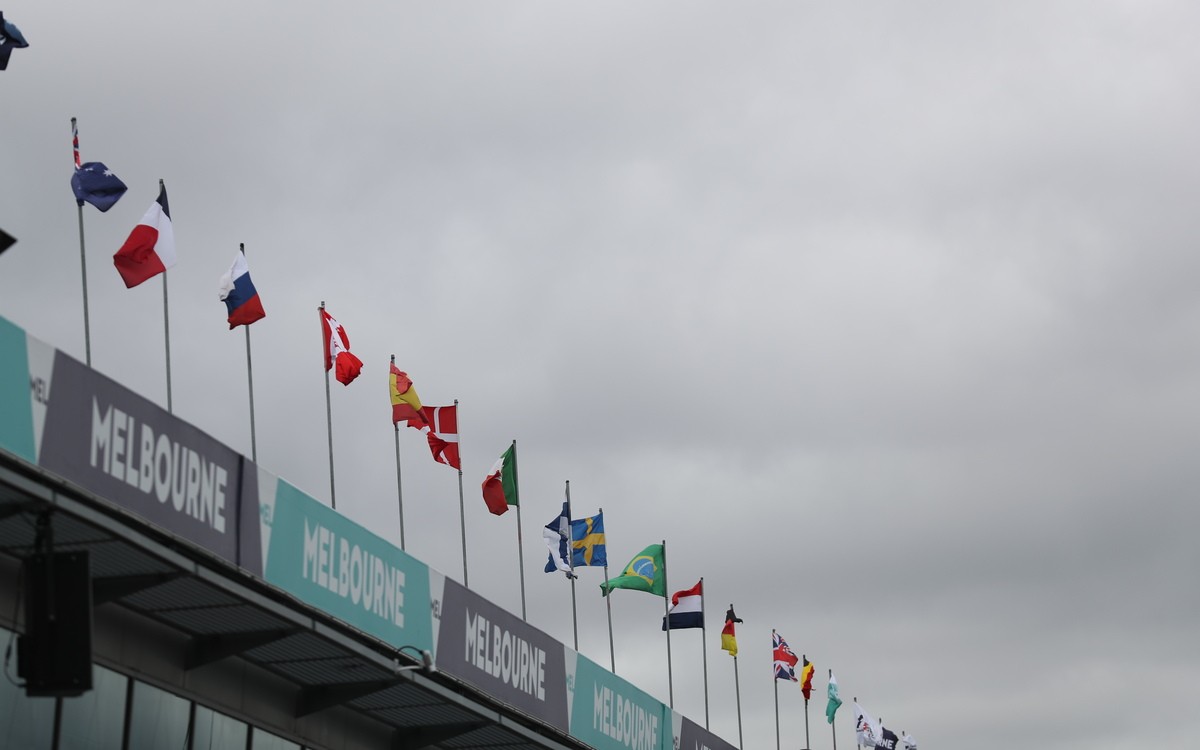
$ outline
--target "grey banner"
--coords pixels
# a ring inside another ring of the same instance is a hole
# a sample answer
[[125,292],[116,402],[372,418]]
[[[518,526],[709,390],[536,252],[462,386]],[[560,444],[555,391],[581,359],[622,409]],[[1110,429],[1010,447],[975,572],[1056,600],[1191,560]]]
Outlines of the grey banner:
[[734,746],[687,718],[682,716],[679,741],[677,750],[737,750]]
[[498,699],[563,731],[568,732],[568,718],[564,647],[541,631],[447,578],[443,597],[436,660],[438,669],[466,681]]
[[[226,559],[262,573],[253,464],[193,426],[178,419],[151,402],[60,352],[56,352],[39,464],[114,503]],[[252,506],[240,509],[239,496],[248,490]],[[239,528],[247,536],[240,545],[246,554],[239,555]],[[243,482],[243,467],[252,476]]]

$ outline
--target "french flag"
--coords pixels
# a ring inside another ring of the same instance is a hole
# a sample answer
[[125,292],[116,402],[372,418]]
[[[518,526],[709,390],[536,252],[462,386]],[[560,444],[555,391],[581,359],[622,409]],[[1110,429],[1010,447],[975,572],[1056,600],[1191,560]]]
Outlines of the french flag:
[[176,262],[175,244],[165,185],[160,179],[160,194],[114,256],[114,263],[127,288],[134,287],[174,266]]
[[220,299],[224,301],[227,307],[229,328],[232,329],[239,325],[249,325],[256,321],[265,317],[265,312],[258,294],[251,279],[244,253],[244,249],[240,249],[235,257],[230,269],[220,278],[218,291]]
[[690,628],[703,628],[702,579],[696,585],[689,589],[677,592],[672,595],[672,606],[663,621],[662,630]]

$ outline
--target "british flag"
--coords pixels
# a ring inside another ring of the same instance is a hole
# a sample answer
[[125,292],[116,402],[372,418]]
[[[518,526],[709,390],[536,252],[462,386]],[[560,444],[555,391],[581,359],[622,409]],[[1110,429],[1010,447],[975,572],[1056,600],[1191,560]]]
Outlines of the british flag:
[[794,667],[798,661],[798,657],[794,653],[783,638],[773,629],[772,633],[773,641],[775,679],[787,679],[797,682]]

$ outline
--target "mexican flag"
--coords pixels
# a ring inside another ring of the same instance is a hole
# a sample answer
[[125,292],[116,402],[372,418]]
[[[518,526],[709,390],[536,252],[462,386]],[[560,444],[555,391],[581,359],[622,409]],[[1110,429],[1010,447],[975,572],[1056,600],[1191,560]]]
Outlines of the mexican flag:
[[517,472],[517,463],[515,445],[515,440],[493,466],[489,474],[485,479],[482,485],[482,494],[489,511],[496,515],[501,515],[506,512],[509,506],[519,506]]

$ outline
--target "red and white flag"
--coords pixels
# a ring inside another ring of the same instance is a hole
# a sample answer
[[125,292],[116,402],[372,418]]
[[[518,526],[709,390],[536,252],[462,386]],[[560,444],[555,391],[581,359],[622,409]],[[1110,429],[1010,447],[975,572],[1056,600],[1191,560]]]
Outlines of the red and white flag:
[[421,429],[426,432],[433,458],[437,461],[457,469],[461,469],[458,440],[457,415],[457,405],[438,407],[423,406],[421,410],[429,425]]
[[176,261],[175,243],[165,187],[160,180],[160,194],[122,246],[114,255],[114,264],[128,289],[136,286],[175,265]]
[[335,368],[335,378],[344,385],[348,385],[360,374],[363,362],[349,350],[350,344],[345,330],[322,306],[319,310],[321,318],[324,343],[324,366],[326,371]]

